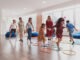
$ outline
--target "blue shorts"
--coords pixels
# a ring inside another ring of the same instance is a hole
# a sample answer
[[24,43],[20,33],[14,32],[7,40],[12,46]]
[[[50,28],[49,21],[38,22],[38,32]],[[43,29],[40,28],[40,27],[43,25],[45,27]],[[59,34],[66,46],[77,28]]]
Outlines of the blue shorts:
[[69,31],[69,36],[72,37],[73,35],[73,31]]

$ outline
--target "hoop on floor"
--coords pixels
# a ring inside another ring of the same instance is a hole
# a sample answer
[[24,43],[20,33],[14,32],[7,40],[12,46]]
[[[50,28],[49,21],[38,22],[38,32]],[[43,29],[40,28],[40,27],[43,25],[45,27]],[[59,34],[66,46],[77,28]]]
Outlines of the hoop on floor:
[[34,43],[33,46],[38,46],[38,43]]
[[63,53],[67,55],[75,55],[76,54],[75,50],[74,52],[72,48],[75,46],[72,47],[72,45],[71,43],[69,48],[71,49],[67,50],[63,50]]
[[64,50],[63,53],[67,55],[75,55],[77,53],[75,51],[71,50]]

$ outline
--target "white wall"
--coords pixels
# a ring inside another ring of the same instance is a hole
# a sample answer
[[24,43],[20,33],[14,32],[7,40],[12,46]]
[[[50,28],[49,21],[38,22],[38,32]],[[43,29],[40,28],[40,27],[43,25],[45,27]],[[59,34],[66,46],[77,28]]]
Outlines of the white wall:
[[1,34],[1,29],[2,17],[2,13],[0,9],[0,36]]
[[[16,16],[13,16],[9,14],[11,13],[7,14],[6,14],[4,10],[1,10],[1,14],[0,12],[1,18],[1,22],[0,20],[1,26],[0,25],[1,31],[1,35],[3,35],[8,31],[9,31],[10,24],[11,24],[13,19],[16,19],[17,20]],[[6,10],[6,12],[7,12],[7,11]]]

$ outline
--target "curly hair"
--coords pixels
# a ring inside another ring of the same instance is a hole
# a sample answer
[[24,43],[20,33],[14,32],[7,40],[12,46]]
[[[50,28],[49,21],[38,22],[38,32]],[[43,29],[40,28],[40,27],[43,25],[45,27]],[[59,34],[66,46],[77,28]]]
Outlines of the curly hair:
[[64,18],[59,18],[57,22],[56,23],[56,27],[60,26],[62,21],[64,21]]

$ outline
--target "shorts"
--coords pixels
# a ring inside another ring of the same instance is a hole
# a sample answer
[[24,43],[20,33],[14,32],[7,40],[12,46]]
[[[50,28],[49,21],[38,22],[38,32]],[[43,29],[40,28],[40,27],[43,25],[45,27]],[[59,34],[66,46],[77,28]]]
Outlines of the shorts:
[[73,32],[70,32],[69,30],[69,36],[72,37]]
[[15,33],[16,33],[16,29],[11,29],[10,33],[14,32]]

